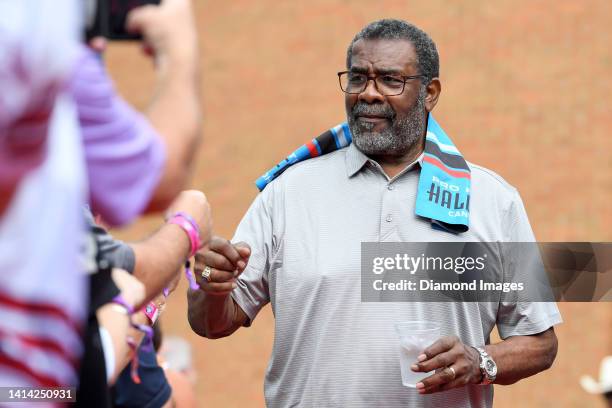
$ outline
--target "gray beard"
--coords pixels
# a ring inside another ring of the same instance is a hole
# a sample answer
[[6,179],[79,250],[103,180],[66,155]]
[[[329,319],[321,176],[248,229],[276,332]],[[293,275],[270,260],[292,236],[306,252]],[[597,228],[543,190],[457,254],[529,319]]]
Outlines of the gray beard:
[[[353,137],[353,142],[360,151],[367,155],[377,156],[381,155],[390,156],[403,156],[422,138],[426,128],[427,115],[425,109],[425,88],[422,88],[416,101],[405,118],[401,119],[395,119],[395,113],[389,105],[369,105],[361,102],[355,105],[348,116],[348,124]],[[372,130],[376,124],[357,121],[356,114],[365,114],[367,113],[388,116],[391,120],[391,127],[387,128],[380,132]]]

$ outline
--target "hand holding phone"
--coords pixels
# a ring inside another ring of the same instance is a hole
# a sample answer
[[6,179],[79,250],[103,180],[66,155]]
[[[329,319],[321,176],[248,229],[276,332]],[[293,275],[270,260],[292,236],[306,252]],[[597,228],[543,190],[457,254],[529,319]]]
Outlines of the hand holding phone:
[[136,8],[148,5],[159,5],[162,0],[89,0],[86,7],[88,14],[87,20],[88,26],[86,33],[86,38],[88,41],[96,37],[103,37],[110,40],[141,40],[142,36],[138,33],[130,32],[126,29],[126,25],[128,14]]
[[142,34],[145,46],[154,54],[158,63],[164,64],[164,60],[170,60],[182,65],[191,65],[197,63],[197,34],[192,7],[192,0],[163,0],[159,6],[148,5],[134,9],[127,15],[126,28],[128,32]]

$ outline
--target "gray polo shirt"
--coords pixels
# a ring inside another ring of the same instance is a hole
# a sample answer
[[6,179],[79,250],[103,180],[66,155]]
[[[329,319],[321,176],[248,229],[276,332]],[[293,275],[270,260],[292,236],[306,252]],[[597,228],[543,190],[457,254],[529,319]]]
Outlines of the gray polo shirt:
[[496,324],[502,338],[539,333],[562,321],[555,304],[545,303],[506,304],[502,303],[362,303],[360,285],[360,242],[413,241],[477,241],[494,242],[533,241],[534,237],[521,200],[516,190],[495,173],[470,163],[472,175],[470,231],[457,235],[432,228],[430,220],[415,216],[415,203],[420,167],[418,160],[392,179],[388,179],[378,164],[351,145],[336,152],[300,163],[290,168],[258,195],[237,229],[234,241],[246,241],[252,248],[251,258],[232,295],[252,321],[263,306],[270,301],[275,318],[275,340],[265,379],[265,397],[269,407],[492,407],[493,387],[472,385],[429,396],[420,396],[416,390],[401,385],[397,336],[393,324],[405,320],[431,320],[441,323],[443,335],[457,335],[468,345],[482,345],[490,342],[490,334]]

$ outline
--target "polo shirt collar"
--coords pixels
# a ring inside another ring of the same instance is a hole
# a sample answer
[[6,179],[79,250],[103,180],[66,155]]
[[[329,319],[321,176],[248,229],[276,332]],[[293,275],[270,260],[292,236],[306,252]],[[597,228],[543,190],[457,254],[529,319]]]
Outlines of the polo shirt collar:
[[[353,144],[355,143],[351,143],[348,147],[345,159],[347,173],[347,177],[351,177],[363,168],[370,159]],[[396,177],[404,173],[418,163],[422,167],[422,161],[424,157],[424,153],[422,153],[414,162],[410,164],[399,174]]]
[[347,171],[347,177],[351,177],[359,171],[368,162],[369,158],[363,153],[352,143],[347,147],[347,152],[345,158],[346,167]]

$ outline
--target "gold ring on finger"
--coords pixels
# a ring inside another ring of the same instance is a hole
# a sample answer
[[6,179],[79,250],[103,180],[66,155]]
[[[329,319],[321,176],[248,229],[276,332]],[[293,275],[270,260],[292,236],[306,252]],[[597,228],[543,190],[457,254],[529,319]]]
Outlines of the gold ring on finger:
[[455,369],[451,366],[449,366],[445,368],[450,371],[452,378],[451,376],[451,381],[455,379],[456,375]]
[[202,270],[201,275],[202,279],[206,280],[209,284],[211,280],[210,276],[212,271],[212,268],[209,266],[204,266],[206,267]]

